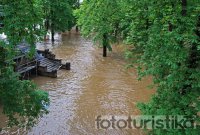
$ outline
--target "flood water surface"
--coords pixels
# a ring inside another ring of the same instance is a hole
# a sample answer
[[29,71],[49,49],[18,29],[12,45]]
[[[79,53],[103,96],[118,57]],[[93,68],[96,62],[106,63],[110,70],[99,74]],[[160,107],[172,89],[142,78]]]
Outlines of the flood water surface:
[[[129,71],[124,68],[126,63],[123,57],[123,50],[121,46],[117,46],[113,48],[113,52],[110,52],[107,58],[102,58],[101,49],[93,46],[93,43],[89,40],[84,39],[78,34],[71,34],[57,35],[57,40],[55,44],[45,43],[38,44],[37,48],[42,49],[46,49],[48,48],[56,54],[56,58],[63,59],[63,62],[71,62],[71,71],[60,70],[56,79],[44,77],[37,77],[32,80],[42,89],[49,92],[51,103],[49,107],[49,114],[43,116],[33,128],[25,133],[29,135],[141,135],[145,134],[141,130],[125,129],[121,130],[113,129],[103,130],[105,129],[96,129],[96,125],[95,120],[97,115],[115,115],[117,116],[122,115],[126,116],[133,115],[138,115],[139,111],[136,107],[137,102],[147,102],[154,91],[145,88],[150,84],[151,80],[150,78],[146,78],[138,83],[136,73],[134,70]],[[4,120],[0,116],[1,121]]]

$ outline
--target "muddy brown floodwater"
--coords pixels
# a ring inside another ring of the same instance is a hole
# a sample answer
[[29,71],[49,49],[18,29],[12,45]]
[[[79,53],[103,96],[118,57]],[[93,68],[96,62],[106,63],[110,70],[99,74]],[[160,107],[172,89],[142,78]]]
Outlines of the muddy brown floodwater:
[[[137,80],[136,72],[133,70],[126,70],[125,65],[126,63],[123,57],[123,46],[116,46],[113,48],[113,52],[109,53],[108,58],[103,58],[101,54],[102,50],[96,47],[94,47],[92,42],[83,38],[78,34],[70,33],[72,34],[67,34],[57,35],[56,41],[53,45],[47,42],[36,45],[38,49],[46,49],[48,48],[55,53],[57,58],[63,59],[64,62],[71,62],[71,71],[62,70],[58,72],[58,78],[54,79],[45,77],[37,77],[32,79],[41,88],[49,92],[51,103],[49,107],[49,114],[46,115],[38,120],[38,123],[30,130],[22,134],[35,135],[143,135],[144,133],[140,130],[127,129],[121,130],[97,130],[95,127],[95,117],[99,115],[126,115],[124,116],[133,115],[138,115],[139,111],[136,107],[136,102],[144,102],[148,101],[153,92],[146,87],[151,83],[151,78],[146,78],[139,82]],[[5,117],[0,114],[0,122],[5,121]]]

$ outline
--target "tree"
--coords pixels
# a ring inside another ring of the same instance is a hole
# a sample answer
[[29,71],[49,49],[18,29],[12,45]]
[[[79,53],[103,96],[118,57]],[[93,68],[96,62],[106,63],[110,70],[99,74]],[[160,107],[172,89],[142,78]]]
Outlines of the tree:
[[107,55],[107,48],[111,51],[112,49],[110,43],[114,41],[115,41],[116,37],[117,37],[116,33],[118,29],[118,23],[121,17],[119,7],[118,5],[120,1],[118,0],[84,0],[82,4],[80,8],[81,9],[76,10],[75,13],[75,14],[78,19],[78,25],[80,25],[81,29],[81,33],[85,36],[89,37],[93,37],[94,41],[98,41],[103,47],[103,57],[106,57]]
[[[170,0],[164,1],[139,1],[131,0],[132,4],[128,4],[133,5],[134,11],[133,16],[128,16],[132,13],[127,12],[127,16],[132,17],[133,21],[130,25],[130,30],[127,39],[134,47],[132,56],[133,55],[139,56],[137,61],[139,66],[138,67],[140,76],[150,75],[153,76],[153,80],[157,90],[151,101],[147,104],[142,103],[138,105],[144,115],[186,115],[198,121],[199,117],[198,113],[200,108],[199,107],[199,80],[200,76],[199,71],[200,53],[198,49],[199,43],[199,20],[198,20],[200,11],[199,8],[200,2],[195,0],[191,1],[184,0],[180,1],[174,1]],[[170,129],[162,130],[161,129],[153,130],[149,133],[158,135],[169,134],[199,134],[199,127],[195,130],[188,129],[178,130],[174,130]]]
[[7,41],[0,41],[0,85],[0,102],[3,106],[3,113],[7,115],[9,119],[8,125],[11,126],[17,125],[18,126],[31,126],[35,123],[35,119],[41,115],[48,112],[44,106],[48,105],[49,103],[48,93],[38,89],[37,86],[30,81],[19,80],[19,76],[13,70],[13,58],[16,54],[15,51],[16,45],[17,45],[24,40],[31,45],[30,57],[34,56],[35,50],[35,43],[39,40],[43,33],[39,26],[43,23],[40,4],[41,1],[37,0],[22,0],[18,1],[14,0],[3,0],[0,4],[3,5],[3,9],[4,17],[3,21],[4,25],[0,32],[4,32],[7,36]]
[[[118,35],[121,35],[124,41],[132,47],[127,53],[127,56],[134,62],[138,70],[139,78],[149,75],[153,77],[153,83],[156,89],[156,92],[149,103],[140,103],[138,105],[143,115],[185,115],[193,119],[198,123],[199,122],[200,100],[199,102],[200,88],[200,49],[200,0],[182,0],[178,1],[170,0],[161,1],[151,0],[145,0],[141,1],[135,0],[114,1],[100,0],[101,1],[93,0],[85,0],[81,6],[80,10],[76,12],[78,19],[78,24],[81,26],[83,35],[92,36],[101,41],[107,37],[110,42],[110,36],[114,35],[113,31],[117,26],[113,24],[118,24],[119,28]],[[184,129],[180,130],[166,129],[154,129],[148,132],[149,134],[160,135],[184,134],[187,135],[198,135],[200,131],[199,127],[196,129]],[[117,12],[113,12],[116,8]]]
[[56,1],[52,0],[47,0],[43,1],[43,8],[45,17],[44,17],[46,21],[45,22],[46,30],[51,29],[51,37],[52,41],[54,41],[54,37],[55,31],[62,31],[69,30],[75,25],[74,23],[75,19],[72,14],[72,9],[74,2],[74,0],[60,0]]

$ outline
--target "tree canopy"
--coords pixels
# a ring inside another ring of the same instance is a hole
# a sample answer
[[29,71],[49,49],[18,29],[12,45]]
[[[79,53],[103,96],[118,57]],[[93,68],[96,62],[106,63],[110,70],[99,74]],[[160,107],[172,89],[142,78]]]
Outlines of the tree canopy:
[[4,33],[7,37],[6,40],[0,40],[0,102],[3,106],[3,113],[8,116],[9,120],[8,125],[11,126],[33,126],[39,116],[48,112],[47,108],[44,106],[48,106],[50,102],[48,97],[48,93],[39,89],[33,82],[25,80],[20,80],[18,74],[14,72],[13,66],[14,64],[13,59],[16,55],[16,46],[24,41],[30,45],[31,49],[27,57],[32,58],[35,54],[35,44],[42,39],[49,29],[50,29],[52,33],[52,37],[54,36],[54,32],[69,30],[75,25],[75,19],[72,13],[73,9],[77,8],[80,2],[76,0],[60,0],[56,1],[48,0],[0,0],[0,34]]
[[17,125],[18,126],[32,126],[35,122],[35,121],[40,115],[48,112],[44,106],[49,104],[48,93],[38,89],[36,85],[33,82],[20,80],[18,74],[14,72],[13,67],[13,58],[15,57],[16,53],[15,49],[18,44],[25,40],[29,44],[31,45],[30,57],[34,56],[35,48],[35,43],[41,38],[43,31],[37,26],[42,25],[43,22],[41,13],[42,11],[40,4],[41,1],[35,0],[28,0],[16,1],[5,0],[0,3],[2,5],[4,17],[3,19],[4,27],[0,31],[2,33],[7,34],[7,39],[0,42],[0,46],[1,50],[0,55],[0,98],[0,102],[3,106],[3,113],[7,115],[9,119],[8,125],[11,126]]
[[[149,103],[141,103],[137,105],[141,110],[142,114],[151,115],[186,115],[192,118],[197,122],[199,121],[199,117],[198,113],[200,109],[199,97],[200,93],[200,46],[200,0],[182,0],[178,1],[170,0],[161,1],[151,0],[145,0],[141,1],[135,0],[123,0],[125,1],[117,0],[112,1],[106,0],[85,0],[78,11],[75,12],[78,19],[78,23],[81,27],[83,35],[89,36],[93,36],[102,42],[103,40],[103,36],[106,32],[107,37],[112,37],[116,28],[118,29],[118,36],[127,44],[132,48],[125,54],[132,62],[138,64],[133,64],[138,70],[138,74],[140,78],[144,76],[149,75],[153,77],[153,83],[156,88],[156,94],[154,95]],[[188,135],[193,134],[197,135],[200,131],[199,126],[196,130],[188,129],[179,130],[165,129],[166,130],[158,129],[152,130],[149,134],[156,134],[160,135],[169,134],[186,134]]]
[[110,42],[111,43],[112,41],[116,41],[117,35],[118,30],[119,32],[119,21],[121,17],[120,14],[121,13],[119,7],[120,1],[118,0],[85,0],[82,4],[79,10],[76,10],[75,14],[78,18],[78,25],[80,25],[81,29],[81,31],[84,36],[93,37],[94,41],[98,41],[104,48],[104,51],[103,56],[106,56],[106,49],[107,47],[110,51],[112,50]]
[[58,1],[50,0],[45,0],[42,2],[44,13],[44,17],[46,30],[51,30],[52,37],[52,41],[54,41],[54,33],[57,32],[62,32],[67,30],[71,30],[71,29],[75,24],[75,18],[73,15],[73,8],[74,10],[77,6],[77,0],[56,0]]

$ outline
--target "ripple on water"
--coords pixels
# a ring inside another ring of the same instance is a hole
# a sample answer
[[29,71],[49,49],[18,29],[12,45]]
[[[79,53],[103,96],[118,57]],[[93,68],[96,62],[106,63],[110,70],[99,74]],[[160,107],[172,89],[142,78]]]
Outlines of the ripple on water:
[[113,48],[113,52],[109,54],[106,59],[101,56],[102,48],[95,48],[90,40],[86,40],[82,38],[77,34],[70,34],[56,35],[56,41],[53,45],[49,42],[37,44],[37,48],[47,49],[48,48],[54,52],[57,58],[61,59],[65,62],[71,62],[71,70],[67,71],[63,70],[58,72],[58,78],[55,79],[43,77],[34,78],[33,81],[37,83],[41,89],[48,91],[50,97],[51,103],[49,107],[49,114],[39,119],[38,122],[27,134],[32,135],[102,135],[139,135],[143,132],[136,130],[99,130],[95,129],[95,117],[99,115],[127,115],[138,114],[138,110],[135,106],[137,101],[147,101],[153,92],[146,89],[146,87],[150,79],[147,79],[140,83],[136,79],[135,71],[127,72],[124,67],[125,63],[121,50],[116,47]]

